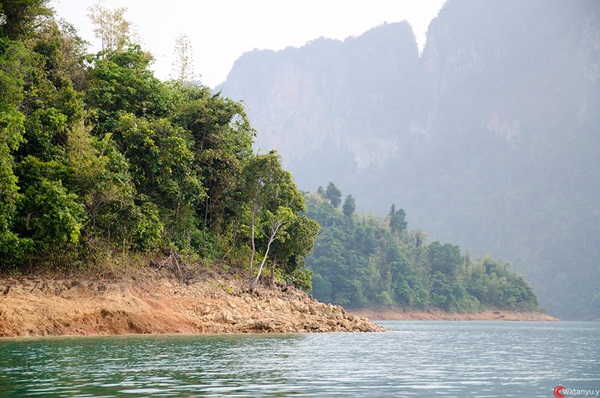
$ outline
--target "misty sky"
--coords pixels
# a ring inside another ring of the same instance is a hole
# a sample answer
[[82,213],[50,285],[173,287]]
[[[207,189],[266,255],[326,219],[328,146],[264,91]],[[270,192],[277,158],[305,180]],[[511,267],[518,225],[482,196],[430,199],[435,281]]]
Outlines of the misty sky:
[[[105,0],[104,5],[108,8],[127,7],[127,20],[133,22],[144,48],[152,53],[156,59],[154,66],[158,78],[167,79],[171,73],[175,38],[184,33],[192,42],[194,58],[195,72],[201,74],[203,83],[213,88],[225,80],[235,60],[245,52],[255,49],[269,49],[278,50],[290,46],[300,47],[308,41],[323,37],[343,40],[348,37],[360,35],[371,28],[382,24],[406,20],[412,25],[420,48],[424,45],[426,32],[429,23],[437,14],[445,0],[304,0],[300,1],[264,0],[171,0],[167,1],[145,0]],[[93,35],[87,9],[98,0],[51,0],[50,4],[57,12],[58,16],[75,25],[81,36],[92,44],[91,52],[99,50],[99,41]]]

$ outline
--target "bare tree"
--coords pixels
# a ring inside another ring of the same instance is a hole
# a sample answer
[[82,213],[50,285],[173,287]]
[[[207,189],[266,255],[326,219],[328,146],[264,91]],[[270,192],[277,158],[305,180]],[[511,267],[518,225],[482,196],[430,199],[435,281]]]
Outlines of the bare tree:
[[281,239],[282,233],[289,224],[297,217],[290,208],[280,206],[275,214],[269,214],[269,234],[264,234],[268,239],[267,246],[255,280],[252,286],[254,288],[258,283],[268,256],[272,243],[277,239]]
[[191,42],[185,34],[181,34],[176,38],[174,50],[174,59],[172,65],[172,73],[171,78],[180,83],[193,82],[200,77],[194,73],[193,52]]
[[104,7],[103,1],[99,1],[88,9],[88,15],[94,26],[93,31],[96,37],[100,39],[102,44],[102,51],[121,51],[127,43],[131,41],[132,31],[132,24],[128,21],[124,17],[127,10],[124,6],[113,10],[110,10]]

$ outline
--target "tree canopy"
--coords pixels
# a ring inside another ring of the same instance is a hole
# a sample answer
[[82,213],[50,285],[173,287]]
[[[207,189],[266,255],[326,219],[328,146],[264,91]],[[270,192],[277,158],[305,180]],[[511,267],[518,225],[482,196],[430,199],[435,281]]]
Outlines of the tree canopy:
[[510,269],[510,265],[502,260],[495,260],[487,255],[472,262],[469,252],[463,255],[459,247],[452,244],[435,241],[427,243],[423,231],[408,230],[404,210],[392,206],[389,214],[385,219],[348,213],[335,208],[321,193],[306,195],[307,216],[317,221],[322,227],[313,251],[306,259],[307,266],[313,273],[312,293],[319,300],[354,308],[369,307],[400,307],[420,309],[436,308],[453,312],[474,312],[487,308],[539,310],[537,299],[530,286]]
[[[221,96],[202,86],[187,81],[191,67],[188,59],[178,59],[180,72],[174,81],[163,82],[156,78],[150,67],[154,57],[132,41],[129,22],[125,18],[125,9],[107,10],[100,3],[90,10],[96,33],[102,40],[103,50],[90,55],[72,27],[55,21],[44,0],[2,1],[0,16],[0,270],[29,270],[44,265],[67,268],[82,265],[87,267],[122,256],[148,255],[155,259],[176,253],[193,261],[216,262],[247,267],[257,253],[262,257],[261,266],[271,266],[273,277],[310,287],[310,274],[303,272],[303,259],[311,249],[319,226],[299,213],[305,210],[304,199],[276,152],[256,156],[251,149],[255,134],[246,116],[243,104]],[[181,48],[179,56],[187,56],[189,50]]]

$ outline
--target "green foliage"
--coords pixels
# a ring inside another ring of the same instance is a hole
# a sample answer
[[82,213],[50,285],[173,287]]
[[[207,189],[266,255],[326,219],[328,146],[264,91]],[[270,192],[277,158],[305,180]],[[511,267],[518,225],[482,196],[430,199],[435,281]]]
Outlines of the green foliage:
[[341,203],[342,194],[338,187],[330,181],[325,191],[325,196],[330,202],[334,208],[338,208]]
[[275,152],[255,156],[251,150],[255,133],[248,121],[242,104],[213,93],[207,88],[179,82],[164,83],[157,79],[149,68],[153,57],[129,41],[122,8],[114,12],[98,7],[92,11],[98,33],[105,42],[105,50],[95,55],[83,54],[84,45],[71,26],[57,23],[43,6],[45,1],[26,0],[17,2],[2,2],[0,9],[0,213],[0,269],[17,269],[46,263],[60,266],[76,262],[92,267],[96,258],[108,258],[115,249],[128,256],[140,252],[177,254],[198,260],[225,259],[231,263],[249,265],[256,252],[262,256],[261,268],[270,265],[272,276],[310,290],[312,273],[304,267],[304,258],[312,249],[319,227],[317,223],[300,214],[305,208],[304,198]]
[[18,179],[14,173],[14,161],[12,156],[12,152],[17,149],[22,140],[23,123],[24,119],[23,115],[10,105],[6,104],[4,106],[0,105],[0,234],[7,234],[14,216],[18,194]]
[[432,272],[453,278],[456,276],[463,260],[458,246],[447,244],[442,245],[440,242],[435,241],[428,245],[427,250],[427,259]]
[[316,221],[304,216],[295,216],[286,229],[285,234],[285,240],[281,239],[274,241],[271,249],[272,257],[272,265],[275,270],[279,270],[283,280],[290,279],[291,283],[300,288],[306,290],[310,290],[310,278],[312,274],[309,270],[303,269],[305,265],[305,258],[313,249],[314,245],[320,226]]
[[402,209],[396,210],[395,205],[393,204],[390,211],[389,216],[389,223],[390,229],[392,233],[401,233],[407,229],[407,223],[405,219],[406,215],[405,211]]
[[0,5],[0,21],[3,21],[0,25],[0,37],[7,37],[13,40],[22,39],[30,35],[32,26],[36,20],[41,16],[46,16],[51,15],[51,11],[46,6],[49,0],[4,0]]
[[37,183],[29,185],[25,190],[18,204],[18,210],[20,217],[15,228],[21,236],[31,238],[39,250],[44,251],[61,248],[78,243],[85,214],[83,206],[77,202],[77,195],[70,193],[62,185],[61,181],[50,181],[42,177]]
[[252,251],[249,268],[253,267],[254,256],[257,251],[263,251],[264,255],[257,276],[257,281],[269,253],[271,254],[271,276],[273,280],[277,269],[284,279],[294,274],[298,276],[300,284],[305,286],[304,277],[300,278],[300,270],[304,265],[303,259],[312,248],[319,228],[316,222],[303,216],[298,216],[298,212],[305,211],[304,198],[294,183],[290,173],[282,169],[280,156],[276,152],[272,151],[264,155],[257,155],[248,162],[242,174],[243,178],[243,185],[241,191],[241,201],[247,204],[246,210],[249,214],[250,230],[250,236]]
[[188,85],[176,85],[170,88],[174,91],[175,107],[172,117],[173,123],[184,128],[191,136],[193,143],[194,161],[196,172],[203,184],[206,194],[199,210],[199,215],[206,225],[218,234],[224,237],[239,221],[239,215],[242,211],[244,195],[240,195],[240,189],[243,188],[242,173],[248,162],[253,161],[252,144],[255,133],[248,122],[242,104],[212,93],[208,88]]
[[510,270],[509,264],[501,261],[496,261],[489,257],[483,257],[470,266],[465,270],[465,274],[467,285],[467,291],[480,302],[486,305],[490,305],[490,303],[500,303],[501,306],[512,308],[517,306],[522,302],[527,309],[533,309],[538,307],[538,302],[536,296],[531,288],[522,277],[515,274]]
[[161,117],[166,115],[169,108],[169,99],[167,87],[155,77],[149,67],[153,58],[149,53],[143,51],[139,45],[131,45],[122,51],[110,51],[87,57],[88,61],[94,66],[89,70],[90,78],[90,87],[85,99],[95,126],[93,132],[97,136],[116,130],[121,116],[128,113],[140,117]]
[[344,214],[348,217],[352,217],[356,209],[356,205],[354,197],[350,194],[350,195],[346,196],[342,208]]
[[[27,55],[21,43],[13,41],[5,37],[0,36],[0,169],[0,258],[21,259],[31,250],[31,241],[21,239],[14,231],[14,222],[16,218],[17,202],[19,198],[19,191],[18,178],[15,172],[15,165],[14,154],[23,143],[25,130],[25,116],[19,108],[23,98],[22,88],[23,80],[23,70],[20,66],[22,59]],[[0,6],[0,18],[2,18],[2,10]]]
[[[406,231],[405,212],[393,207],[387,220],[371,217],[344,214],[318,193],[306,195],[307,216],[316,220],[322,226],[313,251],[306,259],[307,267],[314,272],[312,292],[317,299],[356,308],[370,306],[404,307],[421,309],[438,308],[452,312],[475,312],[488,307],[512,309],[539,309],[536,296],[525,280],[512,272],[506,264],[487,257],[472,262],[469,254],[463,256],[458,246],[438,242],[426,243],[424,234],[419,231]],[[393,216],[397,216],[397,223],[392,222]]]

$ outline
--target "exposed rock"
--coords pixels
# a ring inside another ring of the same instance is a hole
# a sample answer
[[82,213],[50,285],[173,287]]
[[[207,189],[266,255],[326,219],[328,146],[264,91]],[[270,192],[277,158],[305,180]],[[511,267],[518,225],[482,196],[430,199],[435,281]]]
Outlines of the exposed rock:
[[347,313],[340,307],[320,303],[302,291],[288,286],[260,287],[252,292],[244,290],[242,282],[215,283],[209,280],[188,285],[165,278],[156,279],[112,281],[71,279],[45,280],[38,278],[9,278],[0,281],[0,336],[93,335],[102,335],[136,333],[287,333],[356,331],[365,332],[385,331],[383,327],[367,320]]

